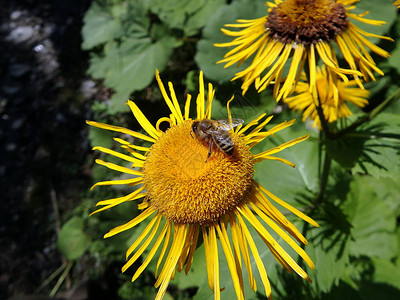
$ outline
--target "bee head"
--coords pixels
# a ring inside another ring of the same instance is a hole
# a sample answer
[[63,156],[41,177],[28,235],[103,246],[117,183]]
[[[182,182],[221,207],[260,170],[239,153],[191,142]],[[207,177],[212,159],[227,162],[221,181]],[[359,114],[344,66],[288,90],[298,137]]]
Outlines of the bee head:
[[194,121],[192,125],[190,134],[193,139],[192,132],[196,135],[197,135],[199,122],[198,121]]
[[192,125],[192,131],[195,132],[198,130],[199,121],[198,123],[198,121],[194,121]]

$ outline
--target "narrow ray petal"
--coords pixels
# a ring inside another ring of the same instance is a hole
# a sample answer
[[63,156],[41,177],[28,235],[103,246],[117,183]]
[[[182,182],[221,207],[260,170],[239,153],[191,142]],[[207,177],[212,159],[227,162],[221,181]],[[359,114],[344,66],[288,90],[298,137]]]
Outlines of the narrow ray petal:
[[103,129],[114,131],[126,134],[140,139],[154,143],[157,140],[155,139],[140,133],[121,127],[96,122],[92,121],[87,121],[85,122],[89,125]]
[[154,208],[150,207],[144,211],[132,220],[123,225],[117,226],[119,227],[114,228],[104,235],[104,238],[107,238],[126,230],[132,228],[146,219],[155,212]]
[[128,100],[127,104],[130,108],[136,119],[144,130],[151,136],[155,139],[159,139],[158,138],[161,134],[161,133],[157,131],[144,115],[138,107],[133,101]]

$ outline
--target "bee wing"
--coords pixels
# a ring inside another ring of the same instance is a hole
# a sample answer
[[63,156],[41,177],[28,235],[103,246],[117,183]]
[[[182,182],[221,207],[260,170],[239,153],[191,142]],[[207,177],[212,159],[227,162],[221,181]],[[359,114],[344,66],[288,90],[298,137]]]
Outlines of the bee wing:
[[217,124],[217,125],[220,129],[227,130],[227,131],[243,123],[244,121],[241,119],[235,118],[232,118],[228,119],[224,119],[216,120]]

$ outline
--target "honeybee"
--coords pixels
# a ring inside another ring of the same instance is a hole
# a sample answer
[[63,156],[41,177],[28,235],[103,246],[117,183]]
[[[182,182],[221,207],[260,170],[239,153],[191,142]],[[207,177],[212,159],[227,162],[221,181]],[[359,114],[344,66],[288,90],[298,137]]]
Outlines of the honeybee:
[[209,150],[206,162],[211,155],[213,148],[214,143],[221,151],[229,155],[232,155],[234,150],[234,143],[231,138],[229,132],[230,129],[243,123],[245,121],[235,118],[230,119],[226,119],[216,120],[206,119],[199,121],[194,121],[192,125],[192,130],[190,134],[194,133],[197,138],[202,141],[205,141],[209,143]]

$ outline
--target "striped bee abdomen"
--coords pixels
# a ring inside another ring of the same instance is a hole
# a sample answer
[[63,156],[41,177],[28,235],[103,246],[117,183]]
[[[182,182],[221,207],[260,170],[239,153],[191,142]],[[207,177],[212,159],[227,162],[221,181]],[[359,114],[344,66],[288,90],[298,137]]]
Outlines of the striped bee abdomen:
[[232,155],[234,150],[234,144],[229,134],[229,132],[225,131],[224,131],[217,135],[213,135],[213,138],[216,145],[225,153],[229,155]]

